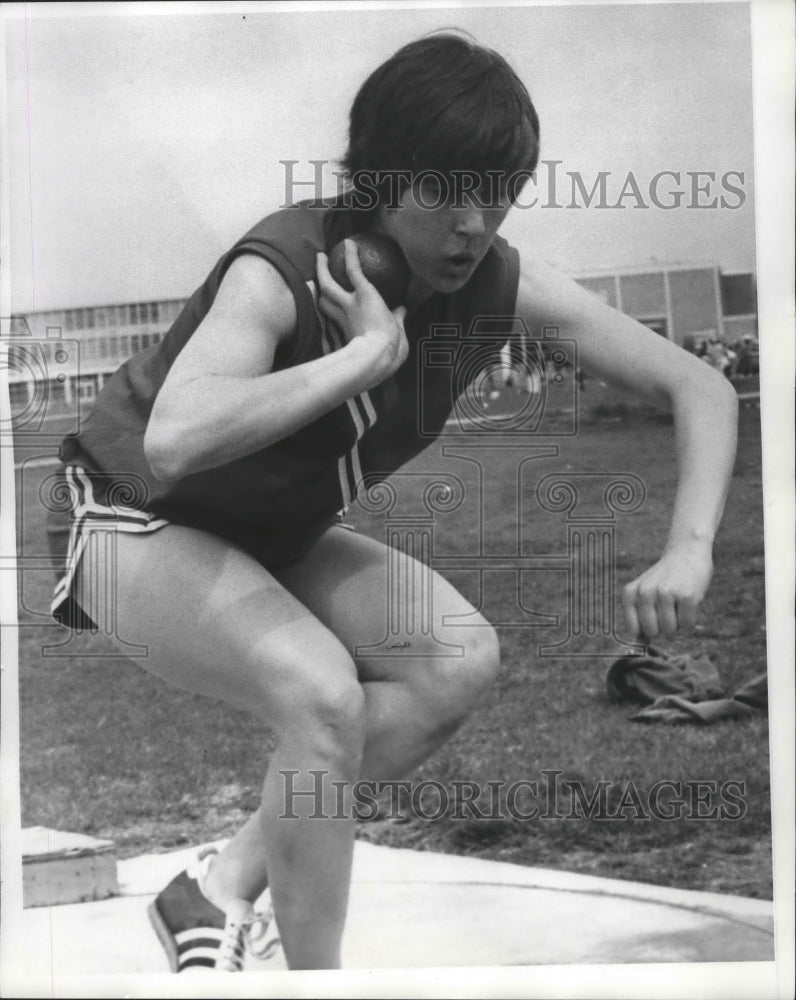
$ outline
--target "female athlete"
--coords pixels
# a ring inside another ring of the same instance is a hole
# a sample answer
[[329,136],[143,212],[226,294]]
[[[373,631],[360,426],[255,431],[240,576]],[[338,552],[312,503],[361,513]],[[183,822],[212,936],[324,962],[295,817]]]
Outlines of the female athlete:
[[[108,381],[84,427],[64,441],[62,455],[74,498],[67,574],[57,588],[54,612],[67,626],[106,625],[111,604],[117,634],[148,649],[143,666],[167,682],[256,713],[276,738],[259,808],[220,852],[207,854],[162,890],[149,911],[174,969],[241,969],[244,946],[263,939],[253,904],[268,885],[287,962],[291,969],[338,968],[349,889],[355,819],[309,819],[314,802],[295,798],[296,819],[284,819],[284,773],[313,788],[308,771],[323,771],[329,815],[339,812],[334,782],[403,777],[435,751],[486,696],[500,668],[496,633],[441,575],[433,574],[433,633],[463,651],[455,659],[430,656],[421,634],[405,634],[394,657],[366,655],[387,634],[387,547],[345,528],[344,513],[363,479],[384,479],[429,443],[418,431],[418,344],[435,322],[468,331],[474,316],[520,317],[531,331],[550,324],[577,342],[581,364],[595,374],[673,412],[680,474],[668,540],[660,559],[622,592],[628,632],[650,638],[692,626],[712,573],[711,546],[723,508],[734,456],[737,400],[726,380],[688,353],[603,303],[539,260],[520,255],[497,233],[539,153],[539,121],[525,87],[502,57],[457,34],[441,32],[404,46],[365,81],[351,109],[346,195],[269,214],[228,251],[187,304],[163,342],[134,356]],[[354,291],[345,291],[329,274],[326,254],[340,240],[358,231],[378,232],[398,241],[412,272],[405,305],[391,311],[363,274],[354,244],[346,243],[346,266]],[[423,382],[424,431],[442,427],[453,406],[450,372],[442,366]],[[105,581],[111,572],[115,590],[111,603]],[[403,553],[404,573],[418,571]]]

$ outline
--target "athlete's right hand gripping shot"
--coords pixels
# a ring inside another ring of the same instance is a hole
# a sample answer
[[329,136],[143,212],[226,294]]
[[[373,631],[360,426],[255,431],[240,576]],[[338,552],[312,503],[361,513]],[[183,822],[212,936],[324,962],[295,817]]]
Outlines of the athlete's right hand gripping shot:
[[[692,627],[712,575],[712,544],[723,510],[735,452],[736,395],[719,372],[582,289],[575,282],[510,246],[498,231],[539,158],[540,122],[525,86],[503,57],[452,31],[428,35],[401,48],[363,83],[351,107],[345,194],[269,213],[224,254],[161,341],[132,357],[106,383],[89,417],[63,442],[61,456],[73,497],[67,573],[57,586],[52,613],[67,627],[105,630],[109,545],[91,547],[97,527],[114,535],[113,632],[148,650],[140,664],[165,682],[256,714],[275,739],[259,806],[222,850],[207,853],[162,889],[149,915],[174,971],[244,969],[247,950],[262,957],[274,949],[273,917],[289,969],[340,968],[356,825],[349,791],[357,781],[404,778],[442,746],[486,697],[501,667],[496,631],[444,576],[346,526],[346,512],[365,484],[383,481],[420,453],[443,428],[454,407],[450,371],[439,365],[418,378],[421,342],[437,324],[468,332],[477,316],[497,317],[496,356],[519,318],[531,332],[551,325],[576,342],[581,365],[596,375],[672,412],[680,473],[667,542],[657,562],[622,590],[627,634],[650,639]],[[395,633],[396,655],[368,655],[384,638],[391,601],[417,602],[394,617],[405,624],[421,613],[421,587],[388,592],[390,552],[402,579],[427,579],[432,592],[430,629]],[[309,818],[318,806],[313,797],[294,798],[295,818],[284,818],[284,773],[309,787],[313,770],[325,774],[323,818]],[[446,658],[427,645],[431,635],[461,652]],[[273,914],[255,907],[268,888]]]

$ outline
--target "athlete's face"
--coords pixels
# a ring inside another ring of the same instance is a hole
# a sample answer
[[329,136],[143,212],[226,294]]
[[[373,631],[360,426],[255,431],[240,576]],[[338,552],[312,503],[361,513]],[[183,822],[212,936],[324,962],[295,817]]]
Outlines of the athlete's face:
[[405,255],[413,275],[408,299],[411,304],[433,291],[453,293],[465,284],[487,252],[511,205],[504,192],[496,190],[490,198],[489,191],[455,192],[431,175],[427,175],[405,191],[397,210],[382,210],[379,216],[378,230],[398,241]]

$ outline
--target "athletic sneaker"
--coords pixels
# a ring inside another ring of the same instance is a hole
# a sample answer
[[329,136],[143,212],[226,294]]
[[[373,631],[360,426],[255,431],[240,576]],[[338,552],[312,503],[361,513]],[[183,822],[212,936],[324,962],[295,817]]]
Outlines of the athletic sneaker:
[[217,850],[211,847],[200,854],[196,864],[177,875],[148,907],[149,918],[160,941],[166,951],[172,972],[195,970],[241,972],[246,948],[261,961],[272,956],[279,946],[279,938],[267,938],[267,930],[272,918],[272,912],[258,913],[247,900],[233,900],[224,911],[209,901],[202,890],[207,871]]

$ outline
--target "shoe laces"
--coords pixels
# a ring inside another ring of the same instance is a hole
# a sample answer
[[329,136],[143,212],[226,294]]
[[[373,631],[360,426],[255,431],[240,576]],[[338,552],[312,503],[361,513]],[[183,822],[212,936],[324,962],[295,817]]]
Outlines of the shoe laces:
[[227,907],[227,916],[223,936],[220,943],[216,965],[217,971],[236,972],[242,971],[246,951],[258,959],[263,960],[272,956],[281,944],[278,938],[268,937],[267,931],[272,919],[272,909],[262,912],[254,911],[250,903],[243,900],[235,900]]
[[216,971],[229,972],[238,972],[242,971],[244,955],[244,944],[246,921],[237,911],[244,909],[243,902],[236,900],[228,910],[224,931],[219,946],[216,962]]
[[268,936],[268,931],[273,921],[273,908],[269,907],[266,911],[254,911],[246,921],[246,932],[245,937],[247,949],[252,956],[260,960],[266,960],[273,956],[278,949],[281,943],[278,936]]
[[[222,971],[242,971],[245,950],[258,960],[266,960],[273,956],[279,948],[281,943],[278,936],[268,937],[268,930],[274,919],[272,905],[263,911],[255,911],[251,903],[245,900],[235,900],[226,909],[227,919],[217,961],[217,970]],[[200,885],[200,889],[204,892],[204,883],[211,863],[218,852],[217,848],[209,845],[200,851],[197,865],[193,873]]]

